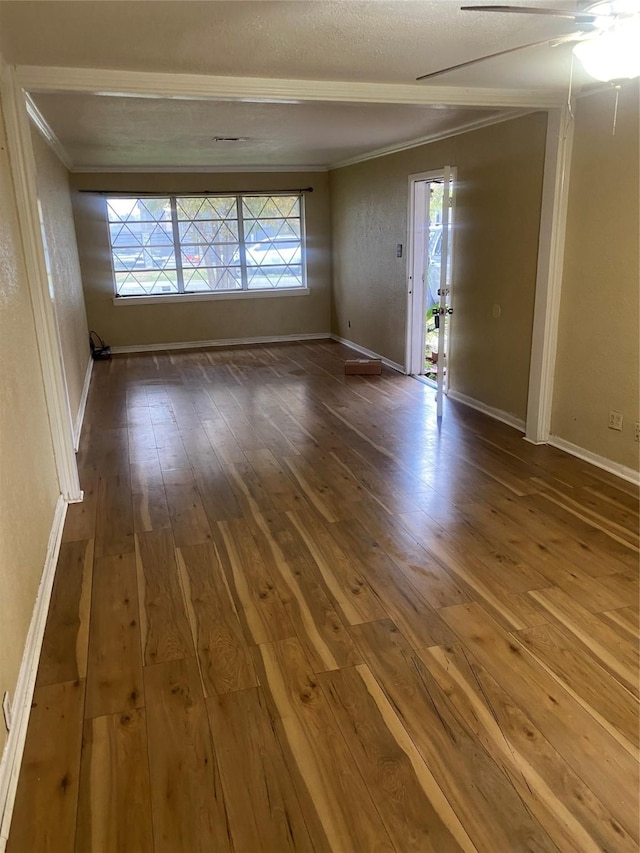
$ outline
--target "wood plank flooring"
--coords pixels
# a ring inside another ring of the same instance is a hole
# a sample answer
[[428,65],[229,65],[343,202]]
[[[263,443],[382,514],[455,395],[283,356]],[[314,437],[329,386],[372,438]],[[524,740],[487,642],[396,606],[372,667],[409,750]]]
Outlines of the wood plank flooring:
[[638,850],[638,502],[635,487],[550,447],[529,446],[516,431],[450,401],[439,427],[431,388],[385,369],[381,377],[344,377],[342,360],[353,353],[332,342],[125,356],[95,365],[78,461],[86,501],[69,507],[46,632],[8,847],[9,853],[255,853],[459,851],[559,851],[624,853]]

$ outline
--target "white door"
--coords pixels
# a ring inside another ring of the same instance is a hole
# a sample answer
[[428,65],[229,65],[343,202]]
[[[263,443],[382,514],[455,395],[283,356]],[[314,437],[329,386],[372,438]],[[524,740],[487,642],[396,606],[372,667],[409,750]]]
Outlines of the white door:
[[442,170],[409,176],[408,294],[407,364],[409,373],[418,376],[437,389],[438,416],[442,416],[443,400],[450,374],[450,346],[452,261],[453,245],[453,196],[455,169],[446,165]]
[[452,172],[451,167],[445,165],[443,177],[441,214],[442,218],[441,232],[439,304],[438,341],[437,380],[437,417],[443,417],[443,399],[445,391],[445,384],[448,380],[449,370],[446,362],[450,341],[450,317],[453,311],[450,298],[451,280],[452,208]]

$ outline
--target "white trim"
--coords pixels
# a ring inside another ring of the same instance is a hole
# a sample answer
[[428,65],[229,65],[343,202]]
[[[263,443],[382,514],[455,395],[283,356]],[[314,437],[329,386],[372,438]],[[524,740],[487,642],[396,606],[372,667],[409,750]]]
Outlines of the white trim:
[[13,69],[1,63],[3,108],[16,204],[38,345],[38,350],[60,491],[67,501],[81,500],[81,492],[73,445],[73,428],[59,343],[59,337],[54,308],[49,291],[49,286],[38,207],[35,164],[29,119],[25,102],[25,94],[19,86]]
[[498,115],[494,115],[466,123],[453,128],[378,149],[328,165],[330,170],[338,169],[408,150],[442,140],[451,138],[500,123],[522,117],[531,113],[530,109],[512,110]]
[[[583,86],[573,95],[578,99],[580,99],[594,95],[606,93],[610,93],[614,84],[611,81],[606,83]],[[615,85],[634,82],[631,79],[626,81],[617,81]]]
[[331,339],[360,353],[371,358],[380,359],[383,364],[400,373],[406,375],[405,367],[385,357],[354,342],[332,333],[330,336]]
[[111,350],[113,354],[140,353],[158,351],[210,348],[289,342],[320,340],[326,340],[332,337],[329,332],[310,333],[273,336],[264,336],[211,340],[147,344],[112,346]]
[[457,215],[458,181],[458,173],[457,166],[450,166],[450,183],[449,235],[450,245],[448,250],[449,262],[449,302],[448,307],[451,311],[448,318],[448,347],[446,352],[447,364],[447,369],[444,381],[444,389],[447,396],[455,375],[453,369],[455,365],[455,352],[453,331],[455,327],[456,305],[455,299],[457,290],[455,277],[456,271]]
[[135,305],[143,305],[168,303],[201,302],[216,300],[226,300],[296,296],[310,295],[310,289],[306,287],[297,288],[275,288],[271,290],[233,291],[197,293],[191,293],[144,296],[120,296],[113,297],[113,305],[120,307],[131,307]]
[[[441,310],[447,311],[447,292],[450,285],[449,272],[449,263],[451,259],[449,241],[451,233],[450,205],[454,202],[451,197],[452,179],[452,171],[451,166],[445,164],[443,176],[442,218],[441,233],[441,255],[439,301],[439,306]],[[445,383],[445,358],[448,354],[445,344],[446,315],[440,319],[438,331],[438,349],[439,355],[437,363],[437,383],[436,402],[437,418],[441,419],[443,414]],[[449,335],[449,345],[451,340]]]
[[550,429],[562,281],[569,184],[574,123],[567,106],[549,111],[545,155],[533,323],[528,396],[526,437],[533,444],[547,441]]
[[90,357],[88,361],[86,372],[78,408],[74,425],[74,451],[77,452],[79,448],[80,439],[88,395],[92,373],[93,365],[93,359]]
[[454,390],[449,389],[447,396],[451,399],[485,414],[524,433],[525,429],[525,421],[505,411],[490,406],[481,401]]
[[161,165],[157,166],[105,166],[95,165],[84,166],[78,165],[69,167],[69,171],[75,174],[128,173],[138,174],[155,173],[162,174],[167,173],[171,174],[232,173],[280,173],[284,174],[295,173],[320,173],[328,171],[328,167],[324,165],[306,165],[298,166],[284,165],[280,166],[274,165],[244,165],[238,164],[233,166],[204,166],[200,165],[182,166]]
[[56,135],[29,94],[25,92],[25,105],[29,116],[49,146],[68,171],[71,170],[72,163],[65,149]]
[[[405,335],[405,362],[407,366],[407,373],[416,376],[424,376],[424,352],[423,323],[419,334],[416,325],[417,320],[416,301],[422,306],[425,301],[426,282],[419,279],[427,270],[418,268],[416,261],[414,241],[416,226],[415,206],[420,183],[445,179],[445,169],[450,169],[450,180],[452,187],[450,198],[451,202],[448,212],[450,219],[449,238],[451,242],[448,252],[450,258],[449,273],[449,293],[451,298],[449,307],[454,309],[455,281],[455,212],[457,193],[457,166],[444,166],[439,169],[408,175],[408,212],[406,290],[407,299]],[[451,333],[453,322],[450,314],[449,347],[447,354],[447,373],[444,389],[446,395],[451,381],[452,345],[453,339]],[[413,370],[419,362],[422,370]],[[420,341],[419,346],[415,345],[417,336]],[[418,277],[416,287],[416,272]]]
[[[406,296],[405,361],[407,374],[414,375],[422,375],[425,371],[415,370],[417,361],[424,363],[424,359],[417,356],[422,347],[423,324],[421,324],[419,336],[414,328],[416,321],[416,301],[422,302],[424,295],[424,281],[419,280],[424,272],[424,266],[421,262],[423,253],[419,253],[419,263],[416,265],[415,238],[416,224],[416,206],[419,202],[421,191],[420,184],[442,176],[442,171],[435,170],[408,175],[408,209],[407,218],[408,226],[406,244],[407,248],[406,257]],[[418,336],[421,343],[415,343]]]
[[547,442],[550,445],[571,455],[581,459],[597,467],[632,483],[640,486],[640,472],[587,450],[566,440],[554,435],[550,435]]
[[427,104],[444,104],[450,106],[485,106],[546,109],[560,106],[566,96],[561,90],[528,90],[424,85],[416,82],[399,84],[222,76],[117,70],[112,69],[18,66],[16,70],[21,87],[34,92],[78,92],[116,96],[224,100],[264,103],[296,103],[302,101]]
[[41,649],[67,508],[67,503],[60,494],[55,509],[44,566],[28,632],[12,703],[12,726],[7,738],[0,764],[0,851],[4,851],[7,843],[23,753]]

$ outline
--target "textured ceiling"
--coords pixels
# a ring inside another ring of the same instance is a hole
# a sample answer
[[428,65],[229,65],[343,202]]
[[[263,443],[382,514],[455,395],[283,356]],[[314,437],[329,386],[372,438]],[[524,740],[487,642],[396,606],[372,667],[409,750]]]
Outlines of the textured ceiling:
[[[462,12],[455,0],[377,2],[307,2],[303,0],[244,2],[207,2],[139,0],[92,2],[88,0],[31,2],[27,0],[0,1],[0,50],[10,63],[305,79],[409,83],[418,75],[506,48],[571,32],[571,21],[537,16]],[[539,88],[566,86],[570,48],[544,46],[437,78],[440,84],[481,86]],[[524,0],[527,4],[576,9],[577,3],[569,0]]]
[[[74,166],[130,167],[177,166],[185,167],[248,166],[324,166],[379,148],[432,134],[446,132],[495,114],[500,111],[392,105],[328,103],[274,104],[125,98],[64,93],[34,95],[33,100],[60,141]],[[213,136],[248,136],[248,142],[239,144],[212,143]]]
[[[314,0],[207,2],[160,0],[75,0],[71,2],[16,0],[0,0],[0,51],[11,64],[331,81],[413,84],[418,75],[502,49],[571,32],[571,21],[540,16],[462,12],[456,0],[415,0],[318,2]],[[481,110],[355,103],[266,104],[104,97],[64,92],[33,95],[36,102],[76,167],[206,167],[323,166],[412,139],[449,132],[489,114]],[[428,84],[474,87],[564,89],[568,83],[570,46],[542,46],[441,76]],[[510,0],[515,3],[576,9],[575,0]],[[246,145],[213,145],[212,136],[250,136]]]

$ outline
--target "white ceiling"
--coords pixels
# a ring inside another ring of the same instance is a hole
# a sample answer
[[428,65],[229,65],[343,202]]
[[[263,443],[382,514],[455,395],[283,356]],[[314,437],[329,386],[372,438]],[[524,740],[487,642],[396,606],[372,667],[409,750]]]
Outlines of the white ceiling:
[[[16,0],[0,0],[0,51],[11,64],[244,77],[422,86],[414,80],[420,74],[524,43],[566,34],[574,28],[571,21],[540,16],[461,12],[458,0],[335,2],[313,0],[206,2],[163,0],[75,0],[71,2]],[[446,133],[501,111],[412,105],[314,102],[287,104],[129,98],[65,92],[33,93],[34,101],[62,144],[72,166],[101,168],[202,167],[324,166],[416,138]],[[429,85],[477,88],[565,90],[569,78],[570,46],[541,47],[492,60],[429,80]],[[578,3],[569,0],[509,0],[514,3],[576,10]],[[211,136],[249,136],[244,145],[213,145]]]
[[[38,2],[27,0],[0,1],[0,50],[10,63],[304,79],[408,83],[424,73],[517,45],[572,32],[572,21],[538,16],[461,12],[457,0],[337,2],[311,0],[208,2],[157,0]],[[563,87],[567,79],[568,50],[540,47],[514,57],[492,61],[475,68],[451,73],[442,84],[528,88]],[[507,0],[512,3],[574,9],[579,5],[571,0]]]
[[[396,145],[408,139],[444,134],[459,127],[500,114],[500,110],[489,110],[386,104],[311,103],[288,104],[251,104],[235,102],[127,98],[64,93],[34,95],[33,100],[62,145],[74,166],[85,168],[93,166],[129,168],[239,166],[327,166],[378,149]],[[213,143],[213,136],[249,137],[245,143]]]

